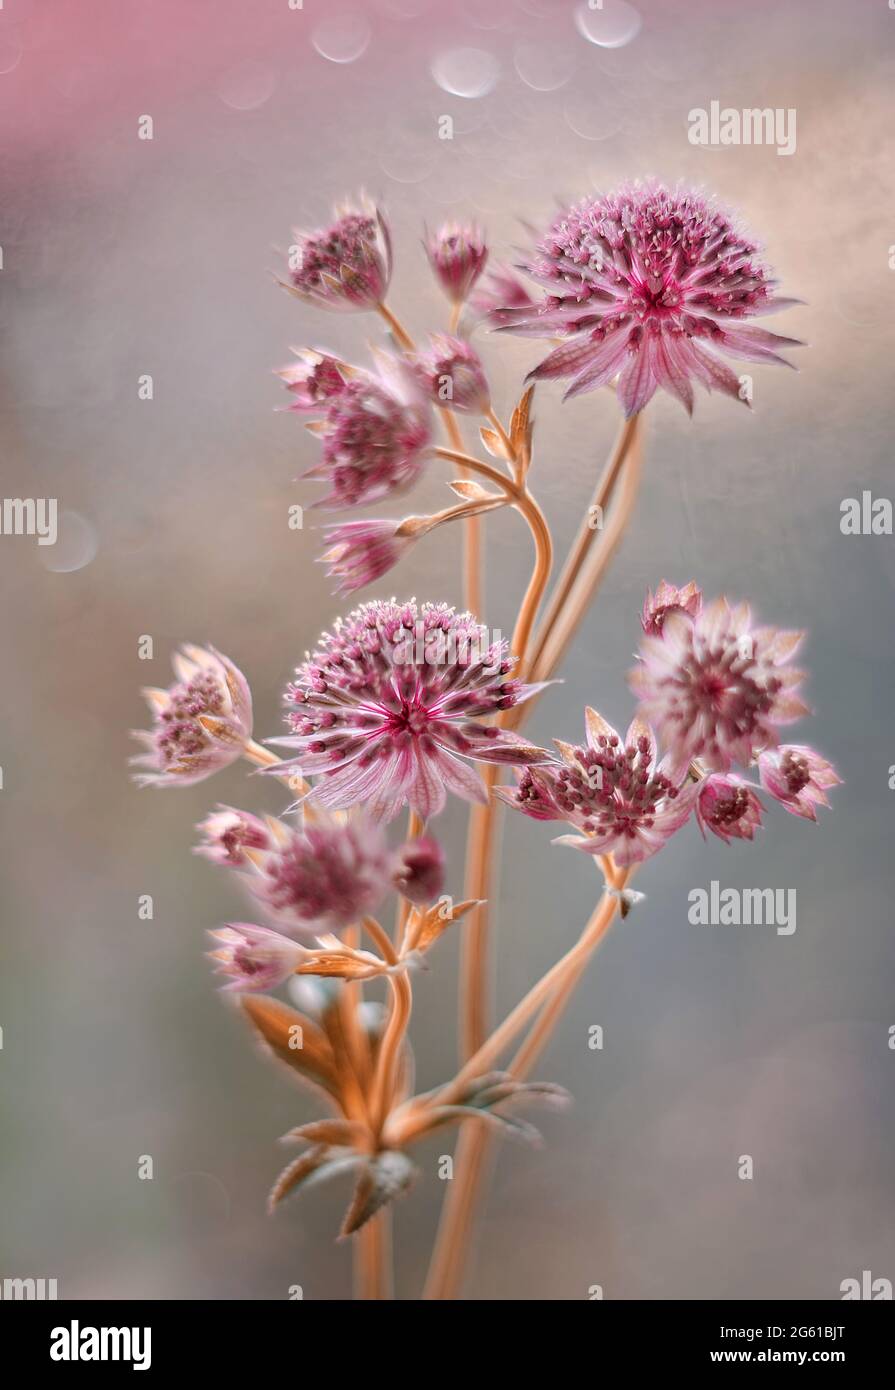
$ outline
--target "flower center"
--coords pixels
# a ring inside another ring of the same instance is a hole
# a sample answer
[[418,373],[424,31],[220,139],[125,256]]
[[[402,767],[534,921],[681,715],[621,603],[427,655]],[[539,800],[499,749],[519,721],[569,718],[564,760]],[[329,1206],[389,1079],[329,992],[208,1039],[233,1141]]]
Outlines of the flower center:
[[780,770],[786,782],[788,792],[793,796],[797,796],[810,780],[810,772],[808,762],[804,755],[797,753],[793,750],[787,750],[781,761]]

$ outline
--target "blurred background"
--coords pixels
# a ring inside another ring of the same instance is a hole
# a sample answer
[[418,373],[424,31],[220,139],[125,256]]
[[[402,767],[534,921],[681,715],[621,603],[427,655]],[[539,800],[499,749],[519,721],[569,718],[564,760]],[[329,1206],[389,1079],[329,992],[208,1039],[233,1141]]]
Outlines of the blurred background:
[[[637,877],[649,899],[610,935],[538,1071],[574,1092],[574,1109],[544,1118],[545,1149],[501,1148],[466,1293],[477,1299],[582,1299],[598,1283],[607,1298],[837,1299],[844,1278],[895,1277],[892,863],[893,539],[840,534],[842,499],[891,494],[893,172],[890,135],[895,15],[883,0],[644,0],[575,5],[568,0],[303,0],[191,0],[6,1],[0,13],[0,466],[3,495],[59,498],[59,543],[0,536],[2,821],[0,1277],[58,1277],[61,1297],[224,1298],[348,1297],[351,1251],[332,1239],[349,1190],[339,1182],[266,1217],[265,1195],[286,1154],[276,1138],[316,1111],[256,1050],[211,977],[204,931],[245,912],[238,886],[191,853],[195,824],[216,801],[277,811],[283,796],[239,766],[192,790],[141,793],[128,781],[129,728],[146,723],[138,687],[169,682],[169,650],[181,640],[215,643],[252,681],[259,738],[280,732],[280,693],[296,662],[339,611],[318,564],[317,517],[290,531],[287,508],[317,492],[295,482],[316,451],[271,374],[298,344],[324,345],[359,361],[385,336],[378,320],[310,311],[277,290],[269,275],[294,225],[319,226],[335,199],[362,186],[385,202],[396,244],[392,305],[417,334],[446,320],[420,245],[422,226],[457,217],[482,220],[499,261],[565,199],[648,174],[702,184],[742,211],[789,294],[807,301],[768,326],[806,341],[796,373],[754,366],[754,413],[700,394],[693,422],[666,396],[649,405],[645,481],[635,520],[562,674],[528,727],[536,739],[580,738],[585,702],[622,725],[632,710],[626,683],[645,589],[664,577],[752,601],[765,621],[810,629],[805,655],[816,718],[797,732],[833,759],[846,781],[817,828],[774,807],[755,846],[705,844],[691,825]],[[498,918],[496,1008],[503,1013],[574,939],[592,907],[596,879],[586,858],[550,845],[550,828],[516,817],[506,827]],[[607,391],[561,406],[559,387],[539,389],[535,486],[562,550],[573,535],[617,426],[617,405]],[[417,981],[412,1033],[422,1088],[454,1069],[458,928]],[[796,889],[798,931],[689,925],[686,894],[711,883]],[[397,1294],[418,1296],[444,1188],[435,1170],[444,1139],[418,1152],[423,1175],[396,1212]],[[798,150],[690,145],[688,111],[721,106],[796,108]],[[508,634],[530,565],[528,537],[516,516],[489,518],[486,622]],[[458,537],[440,531],[387,580],[388,593],[459,602]],[[544,346],[479,336],[502,415]],[[451,803],[438,825],[453,860],[448,890],[461,892],[465,809]],[[446,505],[445,475],[433,465],[406,510]],[[741,1154],[754,1157],[754,1181],[736,1177]],[[137,1180],[140,1155],[153,1156],[154,1180]],[[154,638],[154,661],[137,660],[142,634]],[[141,894],[154,897],[154,920],[138,920]],[[453,117],[454,140],[437,139],[441,116]],[[153,117],[153,140],[136,138],[141,116]],[[604,1028],[602,1052],[587,1046],[592,1024]],[[142,375],[153,376],[153,400],[137,398]]]

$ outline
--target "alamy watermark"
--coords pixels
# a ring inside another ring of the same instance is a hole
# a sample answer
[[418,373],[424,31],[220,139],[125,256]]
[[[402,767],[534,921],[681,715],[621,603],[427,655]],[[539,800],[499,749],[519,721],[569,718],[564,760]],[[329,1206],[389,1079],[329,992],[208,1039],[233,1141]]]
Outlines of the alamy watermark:
[[55,545],[58,533],[57,514],[57,498],[4,498],[0,504],[0,536],[36,536],[39,546]]
[[755,145],[775,146],[778,155],[789,156],[795,153],[797,140],[797,117],[795,108],[723,108],[717,100],[710,102],[709,109],[693,108],[688,113],[688,139],[691,144],[704,146]]
[[776,927],[777,934],[789,936],[796,932],[797,923],[796,889],[748,889],[722,888],[718,880],[712,880],[708,889],[696,888],[688,892],[688,921],[694,925],[768,925]]
[[399,628],[395,634],[392,658],[396,666],[409,665],[469,665],[482,663],[485,674],[497,674],[504,659],[503,642],[500,630],[474,627],[446,631],[441,628],[427,627],[423,620],[417,620],[413,628]]

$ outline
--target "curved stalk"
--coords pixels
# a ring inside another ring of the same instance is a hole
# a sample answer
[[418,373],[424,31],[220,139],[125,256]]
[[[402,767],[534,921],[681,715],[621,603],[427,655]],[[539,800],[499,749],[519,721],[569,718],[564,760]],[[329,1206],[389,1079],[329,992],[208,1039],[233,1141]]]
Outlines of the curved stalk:
[[598,509],[601,515],[610,503],[622,467],[641,426],[639,413],[624,421],[596,488],[560,576],[552,593],[537,636],[533,662],[537,662],[550,637],[557,618],[567,601],[598,532],[598,528],[590,524],[591,515]]
[[[446,1090],[437,1096],[437,1103],[449,1103],[460,1080],[488,1070],[517,1029],[546,995],[549,999],[529,1039],[520,1050],[509,1070],[519,1076],[537,1060],[591,956],[610,928],[618,907],[618,898],[605,892],[577,942],[529,993]],[[435,1250],[423,1297],[427,1300],[453,1299],[458,1295],[476,1205],[483,1180],[490,1136],[478,1125],[463,1125],[455,1157],[456,1176],[445,1199]],[[623,887],[628,875],[623,873],[616,881],[617,887]]]
[[397,1060],[410,1018],[412,1007],[412,992],[406,973],[389,976],[392,998],[392,1006],[379,1048],[373,1082],[370,1106],[377,1132],[381,1132],[390,1107]]
[[533,667],[533,677],[540,680],[547,679],[557,668],[569,644],[592,601],[608,566],[623,536],[632,515],[638,492],[642,465],[642,450],[639,431],[635,430],[632,436],[632,445],[622,472],[622,488],[617,506],[612,512],[600,546],[589,557],[563,611],[559,614],[549,637]]

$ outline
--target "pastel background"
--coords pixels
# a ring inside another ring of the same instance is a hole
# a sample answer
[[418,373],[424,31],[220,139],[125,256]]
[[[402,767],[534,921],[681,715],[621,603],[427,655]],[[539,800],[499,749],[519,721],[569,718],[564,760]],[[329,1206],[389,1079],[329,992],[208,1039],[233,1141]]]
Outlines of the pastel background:
[[[419,333],[446,315],[419,245],[422,226],[455,216],[481,219],[500,260],[566,198],[643,174],[702,183],[736,206],[763,241],[787,292],[807,301],[771,325],[806,341],[797,373],[755,367],[755,412],[701,395],[693,422],[667,397],[649,406],[646,480],[634,523],[556,687],[529,725],[536,738],[578,737],[585,702],[620,724],[631,711],[626,684],[644,590],[663,577],[750,599],[768,622],[805,627],[815,719],[803,734],[837,762],[846,782],[818,828],[776,810],[755,846],[704,845],[692,825],[639,878],[648,899],[600,950],[539,1073],[573,1091],[575,1108],[544,1120],[545,1149],[502,1148],[466,1292],[477,1299],[581,1299],[598,1282],[608,1298],[837,1299],[841,1281],[865,1270],[895,1280],[892,862],[893,539],[840,535],[842,498],[891,494],[893,169],[890,143],[895,15],[884,0],[605,2],[601,12],[558,0],[373,0],[344,7],[321,0],[190,0],[6,0],[0,11],[0,467],[3,496],[57,496],[64,515],[57,547],[0,536],[0,797],[3,913],[0,934],[0,1276],[57,1276],[63,1297],[212,1298],[344,1298],[350,1290],[350,1250],[331,1239],[348,1192],[336,1184],[267,1218],[264,1197],[285,1153],[274,1141],[312,1108],[255,1049],[210,977],[204,932],[243,910],[238,888],[190,852],[194,823],[218,800],[277,810],[279,791],[235,768],[202,787],[150,794],[127,781],[128,729],[144,721],[139,685],[167,683],[169,649],[181,639],[212,642],[234,657],[254,685],[259,735],[279,733],[279,693],[297,660],[339,611],[316,561],[319,537],[287,529],[288,506],[315,494],[294,481],[316,452],[270,375],[296,343],[328,346],[358,360],[384,335],[377,320],[307,311],[275,288],[269,273],[294,224],[319,225],[334,198],[363,186],[385,201],[397,244],[393,305]],[[550,845],[550,830],[519,818],[507,824],[499,916],[497,1008],[504,1012],[576,935],[591,907],[595,879],[587,860]],[[617,425],[608,392],[561,406],[557,387],[539,390],[535,486],[562,546],[571,538]],[[453,1068],[457,939],[446,941],[417,986],[413,1033],[422,1087]],[[690,146],[686,115],[712,102],[797,109],[797,151]],[[688,925],[686,893],[711,882],[797,890],[798,931]],[[423,1176],[396,1214],[398,1294],[417,1297],[440,1203],[439,1142],[419,1152]],[[486,622],[508,633],[531,559],[523,527],[510,515],[489,520]],[[387,581],[389,593],[460,601],[456,538],[440,532]],[[482,338],[500,412],[509,410],[540,345]],[[438,827],[458,865],[466,813],[454,803]],[[444,475],[434,466],[407,510],[445,504]],[[153,894],[154,921],[138,921],[137,897]],[[155,661],[137,660],[139,635],[153,635]],[[155,1180],[137,1181],[141,1154],[153,1155]],[[754,1181],[737,1179],[739,1155],[753,1155]],[[154,400],[138,400],[137,378],[153,375]],[[454,117],[454,141],[436,138],[441,115]],[[604,1051],[588,1049],[591,1024],[604,1027]],[[136,139],[143,114],[155,122],[152,142]]]

